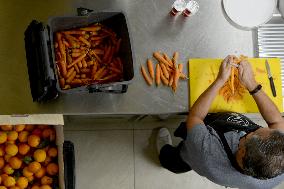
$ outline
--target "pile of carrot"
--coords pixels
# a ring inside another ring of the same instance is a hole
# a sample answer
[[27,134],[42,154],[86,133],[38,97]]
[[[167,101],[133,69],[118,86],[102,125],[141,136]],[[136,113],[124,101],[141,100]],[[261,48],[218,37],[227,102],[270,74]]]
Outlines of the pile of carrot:
[[183,64],[178,64],[179,53],[178,52],[174,52],[173,57],[171,58],[165,53],[155,52],[154,51],[153,56],[157,61],[158,62],[155,66],[155,71],[154,69],[154,65],[151,59],[148,59],[147,62],[148,74],[147,72],[143,65],[141,65],[141,71],[144,78],[146,82],[149,86],[153,85],[154,81],[156,84],[156,86],[158,86],[162,83],[166,86],[171,87],[174,92],[176,92],[178,85],[179,79],[187,79],[186,74],[182,73],[183,69]]
[[87,26],[88,27],[76,28],[65,31],[60,31],[55,33],[55,39],[54,43],[55,49],[55,55],[57,68],[57,72],[61,89],[65,90],[76,87],[98,83],[108,83],[123,80],[123,64],[119,56],[119,52],[121,43],[121,38],[118,37],[117,34],[110,29],[98,23]]
[[[232,66],[231,70],[231,74],[229,79],[221,89],[220,88],[219,95],[221,95],[224,99],[225,101],[229,102],[242,99],[245,92],[246,91],[244,86],[241,83],[239,79],[239,75],[238,70],[236,67]],[[235,64],[240,64],[241,61],[246,60],[247,60],[247,57],[242,55],[238,58],[236,57],[235,56],[233,60]]]

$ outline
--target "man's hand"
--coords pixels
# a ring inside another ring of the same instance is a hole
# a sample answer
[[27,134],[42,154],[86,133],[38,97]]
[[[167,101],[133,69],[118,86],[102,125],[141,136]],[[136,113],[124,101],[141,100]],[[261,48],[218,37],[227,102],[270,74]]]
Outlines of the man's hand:
[[255,77],[251,66],[249,62],[247,61],[241,61],[239,67],[238,66],[239,72],[239,79],[243,85],[247,88],[248,91],[250,91],[254,90],[257,86],[258,85],[255,79]]
[[226,57],[223,61],[220,66],[218,75],[216,80],[221,81],[223,83],[225,83],[228,79],[230,77],[231,71],[231,67],[232,67],[231,63],[233,63],[233,60],[234,56],[230,55]]

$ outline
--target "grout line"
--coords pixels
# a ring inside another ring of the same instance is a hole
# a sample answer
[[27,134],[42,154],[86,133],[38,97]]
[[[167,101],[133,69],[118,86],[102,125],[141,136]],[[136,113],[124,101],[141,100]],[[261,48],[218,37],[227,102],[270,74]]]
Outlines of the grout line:
[[133,132],[133,162],[134,166],[133,164],[133,169],[134,173],[133,171],[134,177],[133,176],[134,179],[133,184],[134,184],[133,188],[134,186],[134,189],[136,188],[136,176],[135,171],[136,173],[135,169],[136,171],[135,166],[135,158],[136,160],[135,155],[135,134],[134,125],[132,130]]

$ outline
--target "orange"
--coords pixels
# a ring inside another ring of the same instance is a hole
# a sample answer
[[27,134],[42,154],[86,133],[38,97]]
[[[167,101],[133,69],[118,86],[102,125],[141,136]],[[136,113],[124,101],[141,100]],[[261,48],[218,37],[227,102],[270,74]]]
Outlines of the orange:
[[45,151],[41,149],[37,149],[34,153],[33,158],[34,156],[35,161],[40,162],[44,162],[46,158],[46,152]]
[[47,156],[44,162],[45,167],[46,166],[52,161],[51,157]]
[[44,185],[51,185],[53,181],[53,179],[52,178],[47,176],[43,176],[41,179],[41,184]]
[[52,176],[57,174],[59,169],[57,164],[53,163],[51,163],[47,165],[46,170],[49,175],[53,175]]
[[28,184],[28,179],[25,177],[19,177],[17,181],[16,180],[16,185],[20,187],[19,188],[23,189],[27,188]]
[[11,131],[13,128],[13,126],[11,125],[2,125],[1,128],[3,131]]
[[7,136],[6,132],[0,131],[0,144],[2,144],[6,142],[7,140]]
[[28,131],[21,131],[19,134],[18,138],[20,142],[27,142],[28,141],[28,137],[29,133]]
[[7,162],[9,162],[9,159],[13,156],[6,154],[4,156],[4,160]]
[[7,144],[5,148],[6,155],[7,154],[13,156],[14,156],[18,153],[18,149],[17,145],[13,144]]
[[37,147],[40,143],[40,137],[36,135],[30,135],[28,138],[28,144],[32,147]]
[[42,189],[52,189],[51,186],[47,185],[43,185],[39,188]]
[[5,174],[1,174],[1,178],[2,182],[10,175]]
[[17,186],[13,186],[8,189],[21,189],[21,188]]
[[29,152],[30,148],[30,146],[28,144],[22,143],[20,144],[19,145],[19,152],[21,155],[25,155]]
[[11,157],[9,160],[9,162],[10,166],[14,169],[18,169],[21,168],[22,163],[22,159],[21,161],[18,157],[13,156],[15,157]]
[[47,129],[51,126],[47,125],[38,125],[38,128],[43,130],[46,129]]
[[33,173],[28,170],[28,167],[25,167],[23,170],[23,175],[28,178],[28,177],[33,176]]
[[51,130],[53,129],[48,128],[46,129],[44,129],[42,133],[42,137],[47,139],[48,138],[49,138],[53,131]]
[[4,156],[5,154],[5,149],[3,145],[1,145],[0,148],[0,156]]
[[5,173],[9,175],[13,174],[14,172],[13,168],[8,164],[6,164],[3,169],[4,173]]
[[41,188],[37,185],[34,185],[30,188],[33,189],[39,189]]
[[41,169],[35,173],[35,177],[38,178],[42,178],[45,174],[46,171],[44,167],[41,167]]
[[8,176],[3,182],[6,187],[10,187],[15,186],[16,182],[14,178],[10,176]]
[[40,170],[41,166],[42,165],[38,162],[35,161],[31,163],[28,165],[28,170],[33,173],[35,173]]
[[15,125],[14,128],[15,131],[19,132],[24,130],[25,129],[25,125]]
[[25,128],[26,131],[32,131],[34,129],[34,125],[26,125]]
[[0,157],[0,169],[2,169],[4,167],[5,163],[4,159],[2,158],[4,157]]
[[33,175],[25,178],[29,179],[28,180],[28,182],[32,182],[34,180],[34,176]]
[[9,131],[7,135],[7,140],[9,141],[13,141],[17,140],[18,136],[18,133],[15,131]]
[[47,154],[48,152],[48,156],[52,157],[56,157],[58,152],[57,153],[57,148],[53,147],[51,148],[49,148]]

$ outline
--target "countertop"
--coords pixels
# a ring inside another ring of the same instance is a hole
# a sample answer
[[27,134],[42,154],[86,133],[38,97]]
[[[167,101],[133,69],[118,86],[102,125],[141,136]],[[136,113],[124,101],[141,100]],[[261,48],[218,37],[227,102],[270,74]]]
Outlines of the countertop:
[[[140,73],[140,65],[145,63],[147,58],[152,57],[152,53],[157,50],[171,54],[175,51],[180,52],[180,60],[185,66],[185,70],[189,69],[187,63],[189,58],[222,58],[229,54],[243,54],[249,56],[254,56],[253,33],[236,28],[227,21],[223,12],[221,0],[198,0],[200,11],[194,16],[186,19],[182,16],[170,17],[169,13],[173,0],[95,0],[63,0],[35,1],[31,0],[21,1],[12,0],[0,2],[0,18],[1,22],[0,33],[0,105],[1,109],[0,114],[26,114],[59,113],[66,115],[97,114],[161,114],[184,113],[189,111],[188,102],[189,96],[187,81],[181,81],[176,94],[166,87],[148,87]],[[92,94],[60,95],[57,99],[47,103],[38,103],[32,102],[26,63],[24,41],[24,32],[29,23],[34,19],[47,23],[48,18],[53,16],[76,15],[76,7],[85,7],[96,11],[105,10],[122,10],[128,18],[130,34],[132,38],[132,46],[134,54],[134,61],[135,77],[126,94],[108,94],[104,93]]]

